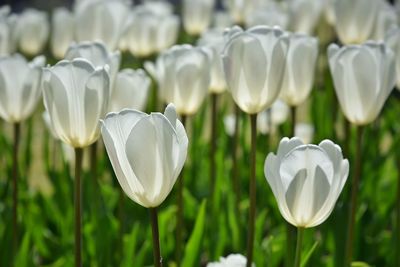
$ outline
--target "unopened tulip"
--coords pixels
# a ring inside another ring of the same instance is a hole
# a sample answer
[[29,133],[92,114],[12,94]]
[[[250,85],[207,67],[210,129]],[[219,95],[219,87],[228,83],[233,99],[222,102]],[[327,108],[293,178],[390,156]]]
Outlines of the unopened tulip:
[[204,33],[198,41],[198,45],[202,46],[207,47],[212,51],[211,56],[211,70],[210,93],[222,93],[226,88],[226,83],[222,63],[222,59],[221,54],[223,50],[225,44],[223,32],[225,32],[221,29],[213,29]]
[[288,14],[287,9],[280,5],[274,2],[273,2],[268,5],[258,8],[254,9],[246,15],[245,21],[246,27],[251,27],[259,25],[270,26],[278,26],[285,30],[288,26],[289,22],[289,12]]
[[246,0],[223,0],[223,4],[230,14],[234,22],[239,25],[244,25],[246,18],[247,14],[252,10],[252,1]]
[[52,53],[56,58],[60,59],[64,58],[66,52],[71,43],[74,41],[74,18],[72,13],[68,9],[64,8],[58,8],[54,10],[52,18],[51,46]]
[[228,85],[228,89],[237,105],[245,112],[249,114],[256,114],[268,107],[275,101],[280,92],[284,75],[288,45],[288,37],[281,29],[264,26],[257,26],[244,31],[238,27],[232,28],[227,34],[229,40],[226,45],[222,56],[225,76]]
[[91,62],[94,67],[97,68],[103,67],[107,65],[108,71],[110,78],[110,94],[114,87],[115,80],[119,69],[121,60],[121,56],[119,51],[110,52],[105,45],[101,42],[83,42],[76,44],[71,44],[67,51],[65,55],[65,59],[70,60],[77,58],[83,58]]
[[117,112],[125,108],[135,109],[143,111],[146,105],[148,97],[151,82],[145,72],[141,69],[137,70],[127,69],[123,69],[118,73],[114,89],[112,93],[110,107],[110,111]]
[[380,0],[336,0],[334,5],[335,17],[335,25],[336,31],[340,40],[343,44],[360,44],[368,40],[373,30],[379,8]]
[[215,4],[215,0],[183,0],[183,12],[182,16],[183,20],[183,25],[185,30],[188,34],[196,36],[201,34],[208,28],[211,23],[213,13]]
[[85,0],[75,6],[75,18],[77,27],[75,27],[76,41],[80,42],[87,41],[96,41],[101,40],[111,51],[117,47],[129,10],[129,5],[127,1],[113,0]]
[[26,9],[18,18],[17,22],[17,26],[18,42],[20,50],[24,53],[28,55],[36,55],[42,51],[43,51],[48,39],[50,28],[47,14],[45,12],[34,9]]
[[270,133],[275,131],[277,127],[286,121],[288,117],[289,113],[289,107],[283,101],[278,99],[278,100],[274,102],[270,108],[259,113],[257,117],[257,127],[260,133],[265,134]]
[[309,144],[305,145],[299,138],[295,137],[290,139],[284,137],[281,141],[278,148],[277,154],[270,153],[266,159],[264,169],[266,178],[276,199],[280,211],[285,220],[297,227],[305,228],[314,227],[324,222],[331,213],[348,177],[349,167],[348,159],[343,159],[341,148],[329,140],[324,140],[318,145]]
[[336,44],[331,44],[328,49],[329,64],[334,83],[336,93],[342,110],[347,119],[354,124],[359,125],[364,125],[369,123],[376,119],[395,84],[396,79],[394,54],[384,43],[368,42],[361,45],[356,45],[344,46],[340,49]]
[[398,21],[397,15],[396,11],[391,4],[382,1],[379,9],[372,34],[369,39],[381,41],[383,41],[388,30],[397,27]]
[[209,50],[202,47],[193,47],[189,45],[181,45],[173,47],[162,54],[160,64],[163,69],[160,76],[159,87],[166,102],[174,104],[178,113],[182,115],[192,115],[197,112],[197,111],[203,102],[208,92],[210,77],[209,68],[210,70]]
[[99,126],[98,122],[106,113],[108,106],[110,83],[108,71],[108,66],[95,68],[88,60],[82,58],[78,58],[71,61],[65,60],[59,62],[54,66],[43,69],[43,84],[44,104],[50,116],[52,127],[57,136],[64,142],[76,148],[82,148],[88,146],[97,140],[99,136]]
[[134,110],[127,109],[117,113],[109,113],[104,120],[101,128],[103,140],[107,150],[108,155],[118,180],[123,190],[130,199],[142,206],[147,208],[156,207],[160,205],[170,193],[183,167],[187,154],[188,140],[185,129],[182,124],[178,119],[174,106],[170,104],[167,107],[164,114],[158,113],[151,113],[150,115]]
[[218,11],[214,12],[214,19],[213,17],[212,27],[224,30],[226,28],[232,27],[234,23],[233,22],[232,18],[231,18],[229,13],[225,11]]
[[393,28],[386,33],[385,40],[386,44],[390,47],[395,54],[396,74],[396,86],[399,91],[400,89],[400,28],[396,27],[397,28]]
[[17,33],[16,29],[17,25],[17,15],[10,14],[10,6],[4,6],[0,8],[0,56],[5,56],[10,55],[16,51],[17,45]]
[[295,126],[295,136],[300,138],[301,139],[303,143],[308,144],[312,142],[314,137],[314,127],[312,124],[306,123],[297,123]]
[[304,34],[291,34],[290,36],[289,47],[287,57],[285,73],[282,86],[281,97],[289,106],[297,106],[304,102],[310,94],[313,84],[318,52],[318,39]]
[[18,123],[30,117],[34,111],[41,96],[41,88],[40,84],[41,78],[41,69],[45,63],[45,59],[42,55],[35,58],[31,62],[27,62],[25,58],[18,54],[13,54],[15,55],[2,57],[0,59],[0,117],[10,123]]
[[[215,262],[209,263],[208,262],[207,267],[245,267],[247,262],[247,258],[240,254],[231,254],[226,257],[221,257],[219,261],[220,262]],[[252,264],[253,267],[256,265]]]
[[317,24],[321,15],[324,4],[324,0],[293,0],[289,2],[290,18],[290,27],[293,32],[303,33],[311,35],[315,30]]

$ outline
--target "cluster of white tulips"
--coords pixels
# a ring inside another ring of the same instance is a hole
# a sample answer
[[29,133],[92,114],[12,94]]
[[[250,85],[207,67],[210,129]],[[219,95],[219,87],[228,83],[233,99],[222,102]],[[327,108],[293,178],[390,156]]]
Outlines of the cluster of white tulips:
[[[115,175],[124,193],[133,201],[150,210],[155,267],[170,261],[161,256],[157,211],[177,183],[176,263],[179,267],[183,244],[187,241],[183,235],[185,210],[183,198],[185,186],[183,169],[192,144],[188,120],[201,115],[200,111],[209,95],[211,108],[210,171],[208,201],[213,205],[217,168],[216,161],[217,137],[226,134],[235,140],[232,168],[238,169],[237,160],[245,161],[249,168],[249,174],[242,172],[249,186],[249,202],[247,222],[247,251],[235,251],[246,256],[232,254],[218,262],[209,261],[208,266],[254,266],[256,203],[263,203],[263,196],[256,197],[257,185],[257,133],[275,135],[291,115],[290,130],[282,140],[275,140],[276,153],[263,149],[265,157],[264,173],[283,218],[288,222],[287,240],[288,266],[301,267],[301,247],[304,229],[321,225],[331,214],[348,178],[350,165],[337,141],[325,140],[313,145],[314,126],[300,120],[300,108],[308,103],[313,88],[320,58],[326,57],[340,108],[348,122],[357,126],[356,155],[351,165],[356,171],[351,177],[351,203],[347,228],[346,255],[342,266],[349,267],[352,260],[358,192],[362,171],[363,128],[377,119],[396,82],[400,87],[400,31],[395,7],[383,0],[289,0],[285,1],[239,0],[223,0],[226,11],[217,11],[215,0],[183,0],[180,9],[166,1],[144,1],[139,6],[123,0],[85,0],[75,2],[72,11],[62,6],[49,13],[27,8],[17,15],[7,6],[0,8],[0,117],[14,126],[13,205],[13,222],[14,244],[18,244],[18,200],[18,145],[20,141],[20,126],[35,113],[39,102],[43,101],[45,109],[43,117],[54,138],[74,149],[75,266],[82,266],[82,184],[82,165],[83,149],[96,146],[101,136]],[[249,114],[251,136],[249,158],[238,158],[237,151],[242,113]],[[336,30],[338,41],[326,49],[316,35],[316,29],[323,18]],[[223,116],[220,103],[226,91],[230,94],[229,104],[236,113]],[[139,69],[120,67],[131,56],[141,64]],[[293,226],[297,227],[297,247],[293,247]],[[219,122],[224,123],[226,133],[217,132]],[[156,105],[148,104],[151,99]]]

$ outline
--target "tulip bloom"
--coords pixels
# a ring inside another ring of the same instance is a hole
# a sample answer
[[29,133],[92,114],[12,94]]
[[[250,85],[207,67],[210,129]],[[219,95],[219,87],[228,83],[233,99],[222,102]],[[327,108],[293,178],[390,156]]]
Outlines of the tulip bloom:
[[163,114],[157,113],[152,113],[148,115],[139,111],[126,109],[118,113],[108,113],[102,124],[101,129],[104,143],[115,173],[120,184],[123,190],[130,199],[142,206],[149,208],[159,206],[165,199],[171,191],[183,167],[187,155],[188,139],[184,128],[182,124],[178,119],[174,106],[169,104]]
[[95,68],[92,63],[82,58],[78,58],[71,61],[65,60],[59,62],[54,66],[43,69],[43,86],[44,102],[46,109],[49,113],[52,126],[57,136],[64,142],[76,148],[82,148],[88,146],[97,140],[99,135],[99,127],[98,123],[99,119],[103,117],[107,109],[108,105],[110,82],[108,71],[108,65],[101,67]]
[[286,34],[278,28],[272,28],[265,26],[257,26],[244,31],[239,27],[232,28],[228,34],[229,40],[225,46],[222,58],[228,89],[237,105],[245,112],[249,114],[256,114],[268,107],[275,101],[280,92],[284,75],[288,45],[288,38]]
[[247,27],[251,27],[259,25],[270,26],[278,26],[285,30],[288,26],[289,22],[289,14],[286,9],[282,5],[278,5],[277,3],[272,2],[267,5],[253,10],[246,15],[246,19],[245,23]]
[[183,25],[185,30],[188,34],[197,36],[203,33],[210,25],[215,4],[215,0],[183,0],[183,12],[182,16],[183,20]]
[[[245,267],[247,262],[247,258],[240,254],[231,254],[226,257],[221,257],[219,261],[220,262],[215,262],[209,263],[208,262],[207,267]],[[253,263],[252,266],[255,266]]]
[[135,109],[140,110],[144,110],[146,105],[150,86],[151,82],[149,78],[146,74],[142,69],[136,70],[128,69],[124,69],[118,72],[114,90],[111,97],[110,110],[111,111],[117,112],[125,108]]
[[336,31],[340,40],[343,44],[360,44],[368,40],[373,30],[379,8],[380,1],[375,0],[336,0],[334,5],[335,21],[335,25]]
[[17,21],[17,29],[18,41],[19,47],[23,53],[30,55],[36,55],[41,52],[44,48],[48,39],[50,28],[47,14],[45,12],[33,9],[26,9],[19,17]]
[[243,25],[245,22],[246,16],[252,9],[252,1],[246,0],[223,0],[223,4],[230,14],[233,20],[236,24]]
[[369,123],[376,119],[395,84],[395,62],[393,53],[384,43],[368,42],[362,45],[352,45],[339,48],[336,44],[331,44],[328,49],[328,53],[330,69],[332,74],[336,93],[341,107],[344,114],[349,121],[357,125],[364,125]]
[[45,63],[45,59],[42,55],[35,58],[30,62],[27,62],[25,58],[17,53],[13,55],[0,58],[0,117],[10,123],[18,123],[30,117],[34,111],[41,96],[41,88],[40,84],[41,76],[41,69]]
[[89,0],[85,1],[82,1],[75,6],[75,12],[76,25],[80,25],[75,28],[76,41],[80,42],[85,41],[92,41],[101,40],[110,49],[114,49],[117,47],[129,10],[129,6],[126,1],[112,0]]
[[182,115],[192,115],[197,112],[197,111],[207,95],[210,79],[209,68],[210,70],[209,49],[198,47],[193,47],[189,45],[181,45],[179,46],[175,46],[168,50],[160,56],[163,59],[160,59],[163,75],[159,75],[159,85],[166,102],[173,103],[176,107],[177,112]]
[[392,50],[395,54],[396,70],[396,81],[397,79],[396,86],[399,91],[400,89],[400,28],[396,27],[388,31],[385,37],[385,41],[386,43]]
[[110,93],[112,92],[117,74],[119,69],[121,60],[121,56],[119,51],[110,52],[104,44],[100,42],[82,42],[82,43],[70,45],[65,55],[65,59],[70,60],[77,58],[83,58],[91,62],[95,68],[103,67],[107,65],[110,78]]
[[290,18],[291,19],[290,23],[290,27],[293,32],[304,33],[309,35],[313,33],[322,13],[322,9],[324,4],[324,0],[293,0],[289,2]]
[[53,11],[52,22],[52,26],[51,39],[50,41],[52,53],[56,58],[60,59],[64,58],[66,52],[68,48],[74,39],[74,18],[72,13],[68,9],[61,7],[63,8],[58,8]]
[[291,34],[290,36],[289,47],[287,57],[285,73],[282,86],[281,97],[289,106],[298,106],[306,100],[310,93],[313,85],[315,69],[318,55],[318,39],[313,37],[301,34]]
[[284,137],[281,141],[278,148],[277,154],[270,153],[267,157],[265,163],[264,170],[267,181],[270,186],[277,201],[280,212],[287,222],[295,226],[305,228],[314,227],[324,222],[331,213],[348,177],[349,169],[349,164],[347,159],[343,159],[341,148],[329,140],[324,140],[318,145],[306,145],[301,142],[299,138],[295,137],[290,139]]
[[396,11],[391,4],[381,1],[380,7],[378,12],[377,15],[373,31],[369,39],[381,41],[383,41],[387,32],[391,29],[397,27],[398,22],[396,21],[398,20]]
[[283,101],[278,99],[278,100],[273,103],[270,109],[265,110],[258,114],[257,119],[257,128],[260,133],[264,134],[271,133],[275,132],[276,128],[287,120],[289,113],[289,108]]
[[10,14],[10,6],[4,6],[0,8],[0,56],[4,56],[9,55],[15,52],[17,47],[17,33],[16,29],[17,25],[17,15]]
[[211,71],[210,92],[218,94],[224,92],[226,89],[226,83],[222,63],[222,59],[221,54],[225,44],[223,33],[223,29],[214,29],[208,31],[204,33],[198,41],[198,45],[201,46],[207,47],[212,50],[211,57]]

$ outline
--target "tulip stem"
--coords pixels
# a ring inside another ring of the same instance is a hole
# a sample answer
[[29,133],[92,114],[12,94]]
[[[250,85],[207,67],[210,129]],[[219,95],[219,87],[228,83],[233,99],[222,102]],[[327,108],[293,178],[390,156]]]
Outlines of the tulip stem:
[[14,255],[16,254],[18,245],[18,190],[18,152],[20,140],[20,123],[15,123],[14,126],[14,137],[13,158],[13,166],[12,170],[13,178],[13,247]]
[[83,152],[83,148],[75,148],[75,172],[74,195],[75,217],[75,267],[82,267],[81,245],[82,246],[81,223],[82,219],[81,200],[81,192],[82,188],[81,181],[82,166]]
[[[177,217],[176,238],[176,262],[178,267],[180,266],[181,258],[182,258],[183,234],[182,236],[184,225],[183,214],[184,206],[183,202],[184,180],[184,167],[181,172],[179,179],[178,177],[177,196]],[[187,117],[186,115],[182,115],[181,120],[183,126],[186,127],[186,123]]]
[[249,213],[248,228],[247,251],[247,262],[246,267],[251,267],[253,259],[254,239],[255,226],[256,208],[256,155],[257,121],[257,114],[250,114],[251,128],[251,153],[250,158],[251,158],[249,186],[249,192],[250,202]]
[[159,234],[158,223],[158,219],[157,208],[149,208],[151,222],[152,230],[153,250],[154,262],[154,266],[157,267],[162,267],[162,260],[160,246]]
[[210,153],[210,185],[211,207],[213,207],[213,203],[215,187],[216,177],[216,161],[215,157],[217,142],[217,105],[218,95],[214,93],[212,94],[211,95],[212,109],[211,120],[211,132]]
[[398,155],[396,160],[398,176],[397,187],[397,196],[396,207],[397,213],[396,222],[397,226],[396,237],[396,262],[395,266],[400,266],[400,159]]
[[300,267],[301,265],[301,251],[303,239],[304,232],[304,228],[300,227],[298,227],[297,230],[297,234],[296,251],[295,258],[294,267]]
[[239,170],[237,160],[238,162],[237,153],[237,149],[239,141],[239,130],[240,116],[241,112],[239,107],[235,104],[235,116],[234,133],[232,143],[232,174],[233,188],[235,193],[236,199],[235,198],[236,207],[236,211],[239,212],[240,193]]
[[352,181],[351,194],[351,198],[349,218],[347,233],[347,241],[345,249],[345,267],[350,267],[352,259],[353,253],[354,227],[355,229],[355,218],[357,207],[358,195],[360,179],[362,172],[362,148],[363,126],[357,126],[356,150],[355,174]]
[[292,106],[290,107],[291,113],[291,128],[290,137],[294,137],[295,135],[296,119],[296,106]]

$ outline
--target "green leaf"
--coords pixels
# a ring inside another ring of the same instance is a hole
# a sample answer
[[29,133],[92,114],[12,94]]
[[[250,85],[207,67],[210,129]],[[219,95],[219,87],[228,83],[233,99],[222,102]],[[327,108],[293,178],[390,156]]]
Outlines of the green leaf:
[[351,267],[371,267],[370,265],[364,262],[352,262],[351,265]]
[[200,264],[196,264],[196,260],[199,257],[202,240],[203,235],[205,226],[205,218],[206,204],[206,200],[203,200],[199,209],[194,228],[192,232],[189,240],[185,248],[184,259],[183,257],[182,266],[185,267],[197,266]]
[[310,249],[307,253],[303,258],[301,263],[301,267],[305,267],[312,255],[318,246],[319,245],[319,241],[317,240]]

